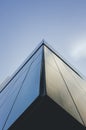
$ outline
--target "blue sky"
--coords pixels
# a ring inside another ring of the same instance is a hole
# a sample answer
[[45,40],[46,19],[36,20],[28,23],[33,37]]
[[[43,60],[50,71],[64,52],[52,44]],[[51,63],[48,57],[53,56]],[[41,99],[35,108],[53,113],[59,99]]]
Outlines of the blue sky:
[[49,44],[66,59],[84,75],[86,76],[86,0],[0,0],[0,83],[8,76],[12,74],[24,60],[34,49],[41,41],[44,38],[48,43]]

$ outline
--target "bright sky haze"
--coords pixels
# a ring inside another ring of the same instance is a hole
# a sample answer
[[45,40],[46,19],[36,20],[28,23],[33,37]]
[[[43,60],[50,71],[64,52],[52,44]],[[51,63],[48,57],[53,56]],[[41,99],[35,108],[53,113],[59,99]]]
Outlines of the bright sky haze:
[[58,52],[72,65],[77,69],[86,77],[86,0],[0,0],[0,83],[7,77],[11,75],[22,63],[27,57],[41,41],[43,38],[46,41]]

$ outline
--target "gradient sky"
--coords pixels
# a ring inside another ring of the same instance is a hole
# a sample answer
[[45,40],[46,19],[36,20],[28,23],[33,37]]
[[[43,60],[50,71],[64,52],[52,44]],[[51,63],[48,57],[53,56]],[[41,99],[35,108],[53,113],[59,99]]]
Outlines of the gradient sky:
[[86,76],[86,0],[0,0],[0,83],[8,76],[12,74],[34,49],[41,41],[43,38],[46,41],[66,59],[71,64],[76,68],[85,76]]

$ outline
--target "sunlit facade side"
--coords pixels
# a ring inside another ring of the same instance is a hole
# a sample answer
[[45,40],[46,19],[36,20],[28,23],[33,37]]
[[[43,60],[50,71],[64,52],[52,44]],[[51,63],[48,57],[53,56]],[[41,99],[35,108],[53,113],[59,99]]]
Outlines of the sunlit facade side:
[[45,48],[45,64],[46,80],[46,87],[47,95],[50,97],[58,104],[63,108],[75,118],[83,125],[86,125],[86,108],[85,104],[86,100],[86,81],[83,79],[78,75],[69,67],[57,56],[51,51],[46,47]]

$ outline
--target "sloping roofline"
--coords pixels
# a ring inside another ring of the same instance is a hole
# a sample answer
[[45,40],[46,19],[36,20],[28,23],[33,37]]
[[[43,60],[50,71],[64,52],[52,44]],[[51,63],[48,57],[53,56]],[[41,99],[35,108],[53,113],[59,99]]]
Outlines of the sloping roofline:
[[70,68],[81,78],[83,79],[83,77],[78,73],[80,72],[77,72],[75,68],[74,69],[71,65],[70,66],[68,62],[63,59],[65,58],[61,58],[63,57],[55,51],[47,42],[43,39],[34,50],[25,60],[18,68],[12,75],[10,79],[7,83],[0,91],[0,94],[7,86],[14,78],[21,70],[25,65],[36,53],[42,46],[45,46],[58,57]]

